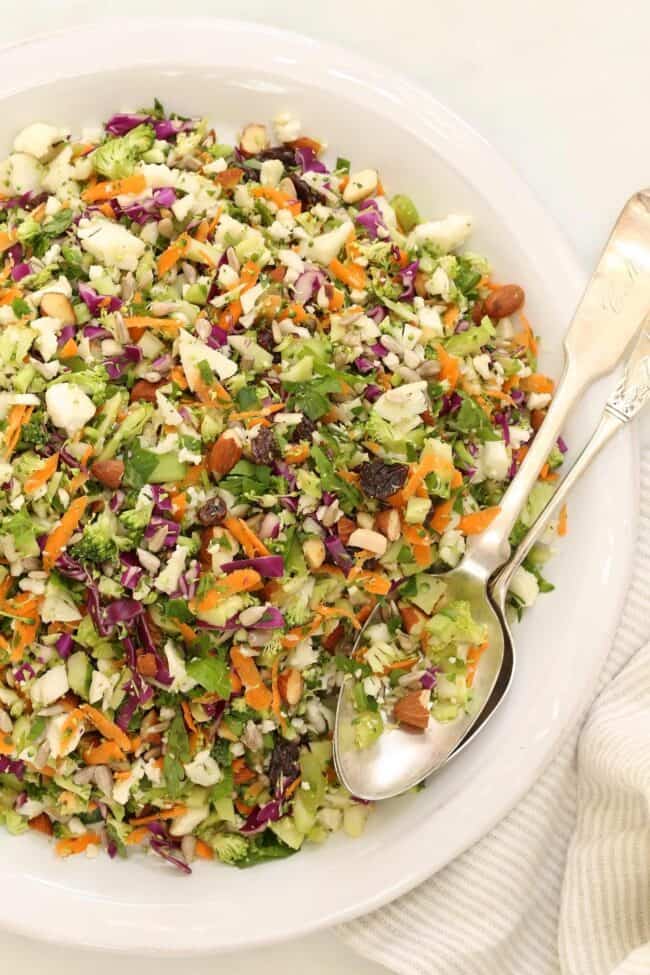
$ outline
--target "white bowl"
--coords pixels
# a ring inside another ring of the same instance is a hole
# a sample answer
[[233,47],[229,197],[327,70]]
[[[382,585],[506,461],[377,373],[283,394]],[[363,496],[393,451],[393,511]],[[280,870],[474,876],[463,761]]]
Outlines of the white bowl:
[[[621,436],[577,491],[571,507],[569,537],[550,571],[558,590],[541,601],[516,633],[521,658],[510,699],[483,735],[419,794],[386,803],[372,813],[365,836],[355,841],[340,836],[289,859],[244,871],[201,863],[189,879],[151,858],[133,856],[126,862],[77,857],[61,862],[39,836],[13,838],[0,832],[0,925],[45,940],[126,950],[173,953],[233,949],[292,937],[369,911],[410,889],[481,837],[529,787],[580,710],[610,645],[627,580],[635,526],[637,467],[632,439]],[[189,114],[207,113],[225,140],[242,121],[267,120],[287,108],[302,118],[304,131],[328,140],[334,152],[352,158],[354,166],[377,165],[389,190],[412,193],[426,216],[469,212],[476,218],[472,248],[490,255],[496,279],[524,284],[531,318],[544,340],[546,366],[557,375],[561,364],[561,337],[580,291],[581,275],[561,236],[519,179],[481,138],[417,86],[348,52],[266,27],[217,20],[110,22],[36,39],[1,52],[0,94],[5,148],[18,128],[38,119],[74,128],[97,123],[117,110],[138,108],[159,97],[167,107]],[[566,434],[574,451],[590,431],[600,393],[585,400]]]

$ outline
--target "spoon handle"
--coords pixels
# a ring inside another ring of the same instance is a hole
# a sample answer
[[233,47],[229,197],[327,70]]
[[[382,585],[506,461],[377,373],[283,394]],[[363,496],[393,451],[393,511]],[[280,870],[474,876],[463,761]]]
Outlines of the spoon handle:
[[465,558],[488,579],[510,556],[509,536],[570,411],[586,388],[615,367],[646,316],[650,292],[650,189],[636,194],[626,204],[613,230],[594,273],[578,306],[564,342],[566,357],[563,375],[544,422],[534,439],[518,473],[503,496],[499,513],[483,533],[470,540]]
[[499,607],[503,608],[509,585],[515,571],[523,562],[531,549],[544,533],[559,507],[605,445],[650,402],[650,321],[647,319],[633,350],[626,364],[624,376],[608,400],[596,429],[573,465],[560,483],[555,493],[490,587],[492,596]]

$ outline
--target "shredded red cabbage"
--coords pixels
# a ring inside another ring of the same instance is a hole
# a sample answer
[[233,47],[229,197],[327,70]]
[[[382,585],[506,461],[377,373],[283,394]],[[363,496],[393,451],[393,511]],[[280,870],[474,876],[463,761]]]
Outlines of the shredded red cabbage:
[[251,568],[257,571],[263,576],[269,578],[280,578],[284,573],[284,560],[282,556],[277,555],[273,556],[264,556],[232,561],[221,565],[221,569],[225,572],[229,572],[239,569]]

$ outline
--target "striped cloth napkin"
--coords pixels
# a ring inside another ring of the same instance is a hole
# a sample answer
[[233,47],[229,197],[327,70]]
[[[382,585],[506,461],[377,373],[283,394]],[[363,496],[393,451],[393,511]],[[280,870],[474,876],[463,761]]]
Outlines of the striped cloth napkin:
[[650,447],[643,454],[641,478],[641,519],[633,579],[615,642],[600,679],[598,694],[587,717],[583,715],[546,771],[516,808],[487,836],[420,887],[381,910],[339,928],[339,934],[355,951],[403,975],[650,975],[650,642]]

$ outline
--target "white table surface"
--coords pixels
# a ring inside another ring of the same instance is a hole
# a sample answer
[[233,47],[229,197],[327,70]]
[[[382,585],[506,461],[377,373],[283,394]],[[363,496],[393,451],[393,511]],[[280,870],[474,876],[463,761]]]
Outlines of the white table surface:
[[[571,242],[586,270],[593,264],[617,213],[631,192],[650,184],[650,127],[647,123],[647,95],[650,79],[647,40],[650,23],[650,4],[645,0],[527,0],[452,0],[413,0],[401,5],[395,0],[274,0],[246,0],[245,13],[222,0],[195,0],[183,6],[194,13],[259,20],[340,43],[413,76],[484,135],[519,170]],[[358,959],[327,932],[284,945],[223,958],[195,958],[188,964],[174,960],[119,958],[122,975],[175,975],[181,966],[192,975],[208,975],[227,965],[231,975],[294,974],[378,975],[385,969]],[[20,975],[63,975],[114,975],[115,956],[45,946],[0,932],[0,969]],[[0,0],[3,44],[34,34],[103,18],[100,6],[81,0]],[[171,0],[113,0],[102,7],[114,14],[177,15],[181,5]],[[650,446],[650,416],[645,417],[641,439]],[[291,910],[291,893],[286,891],[287,910]]]

